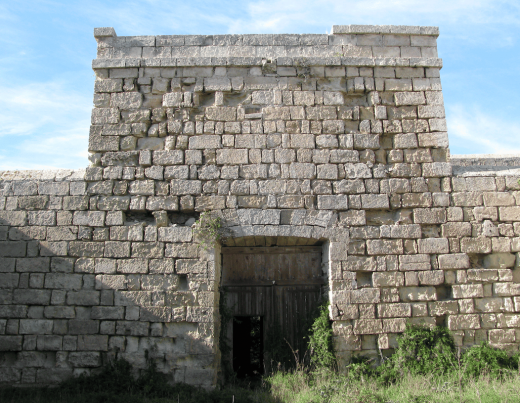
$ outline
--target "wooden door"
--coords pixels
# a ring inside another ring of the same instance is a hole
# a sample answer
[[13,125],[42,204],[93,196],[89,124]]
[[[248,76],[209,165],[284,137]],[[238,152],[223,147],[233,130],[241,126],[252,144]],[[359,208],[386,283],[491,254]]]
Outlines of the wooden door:
[[[321,246],[310,247],[231,247],[222,249],[223,259],[222,285],[226,295],[226,304],[233,316],[259,316],[263,317],[264,339],[268,345],[274,331],[281,332],[282,337],[290,344],[291,348],[303,354],[306,349],[306,342],[303,337],[310,318],[320,303],[323,283],[323,274],[321,268]],[[264,357],[264,360],[269,361],[277,357]],[[232,333],[227,336],[232,339]]]

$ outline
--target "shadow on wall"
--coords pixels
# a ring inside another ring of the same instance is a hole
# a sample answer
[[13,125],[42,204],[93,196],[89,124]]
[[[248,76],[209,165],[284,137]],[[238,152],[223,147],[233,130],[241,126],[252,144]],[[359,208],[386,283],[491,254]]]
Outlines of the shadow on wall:
[[[0,318],[0,384],[54,384],[71,376],[95,370],[117,354],[138,369],[147,368],[147,357],[154,361],[160,371],[171,374],[173,381],[209,386],[214,383],[216,363],[215,317],[217,313],[218,295],[213,289],[214,269],[207,266],[213,252],[200,250],[193,244],[186,245],[153,241],[149,242],[109,241],[108,228],[73,226],[72,211],[46,210],[46,203],[41,205],[42,211],[0,211]],[[109,229],[130,232],[142,240],[147,229],[157,227],[121,226]]]

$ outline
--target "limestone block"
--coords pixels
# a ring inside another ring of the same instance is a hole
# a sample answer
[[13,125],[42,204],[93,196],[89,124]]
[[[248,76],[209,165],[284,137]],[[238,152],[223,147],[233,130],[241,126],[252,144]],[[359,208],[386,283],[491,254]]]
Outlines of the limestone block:
[[388,195],[383,194],[379,195],[371,194],[362,194],[361,197],[362,209],[389,209],[389,202]]
[[[4,352],[13,351],[22,351],[22,344],[23,336],[4,335],[0,335],[0,351]],[[3,382],[7,381],[5,375],[0,375],[0,380]]]
[[442,224],[446,222],[446,208],[418,208],[413,210],[414,223],[419,224]]
[[372,274],[372,281],[374,287],[398,287],[404,285],[404,274],[399,272],[393,272],[383,273],[377,272]]
[[188,305],[186,313],[186,322],[205,323],[211,323],[215,321],[215,312],[214,308],[189,306]]
[[112,108],[118,108],[121,110],[137,109],[141,108],[143,102],[142,98],[144,98],[142,94],[138,92],[126,92],[122,93],[111,93],[111,99],[110,103]]
[[44,351],[60,351],[62,348],[62,341],[63,337],[54,335],[39,335],[37,338],[37,350]]
[[473,282],[494,282],[498,281],[498,270],[488,269],[468,269],[467,272],[467,277],[468,281]]
[[367,251],[369,255],[384,255],[403,254],[403,241],[400,239],[393,240],[379,239],[371,239],[367,241]]
[[15,289],[13,293],[13,302],[16,304],[42,305],[48,305],[50,302],[51,292],[50,290],[28,289]]
[[415,301],[435,301],[437,298],[436,291],[434,287],[401,287],[399,290],[400,297],[402,301],[406,302]]
[[93,125],[110,124],[114,124],[119,122],[120,116],[120,111],[116,108],[93,108],[91,116],[91,122]]
[[452,253],[454,254],[438,255],[439,267],[441,269],[465,269],[470,267],[470,263],[468,255],[465,253]]
[[195,207],[196,211],[219,210],[224,209],[226,205],[226,198],[222,196],[201,196],[196,198]]
[[352,290],[350,293],[350,299],[351,303],[356,304],[364,304],[379,303],[381,299],[380,293],[381,295],[380,289],[376,288],[365,288],[357,290]]
[[118,291],[115,293],[115,297],[114,306],[152,306],[152,301],[151,292],[145,291]]
[[361,337],[356,335],[350,335],[344,334],[346,335],[333,336],[333,343],[335,351],[341,352],[342,351],[352,351],[361,350]]
[[221,141],[221,136],[217,135],[200,135],[196,136],[191,136],[189,139],[189,149],[203,149],[201,150],[210,149],[217,149],[222,148]]
[[517,206],[513,207],[499,207],[499,213],[500,221],[520,221],[520,206]]
[[397,92],[394,94],[396,106],[409,105],[422,105],[426,104],[426,100],[423,92]]
[[468,314],[464,315],[449,315],[447,318],[447,323],[448,329],[452,331],[468,329],[480,329],[480,319],[478,314]]
[[343,105],[344,103],[343,95],[341,92],[329,91],[324,91],[323,94],[323,99],[324,105]]
[[435,302],[428,302],[428,308],[431,316],[436,316],[451,315],[455,315],[459,313],[459,309],[457,301],[439,301]]
[[515,330],[513,329],[492,329],[488,331],[489,338],[489,342],[494,344],[514,343],[516,339]]
[[422,271],[418,273],[418,277],[420,285],[440,285],[444,283],[444,272],[441,270],[435,270],[433,271]]
[[0,316],[3,318],[24,318],[28,315],[27,314],[28,307],[24,305],[0,305]]
[[106,213],[103,211],[75,211],[73,218],[73,224],[76,225],[89,226],[100,227],[104,226],[104,222]]
[[379,135],[377,134],[354,133],[354,149],[364,150],[365,149],[379,149],[380,147]]
[[317,197],[318,209],[329,210],[348,210],[348,195],[318,195]]
[[[337,261],[346,260],[347,258],[348,247],[348,243],[342,242],[331,242],[329,248],[329,259],[332,261]],[[360,267],[354,261],[350,267],[352,267],[352,270],[355,270],[355,267]],[[365,263],[360,263],[363,264]]]
[[[237,112],[236,108],[230,107],[208,107],[205,111],[206,119],[214,121],[236,121]],[[274,109],[276,108],[271,108]]]
[[475,311],[480,312],[491,313],[510,312],[514,309],[510,298],[479,298],[474,300],[475,302]]
[[382,320],[383,324],[383,332],[386,333],[403,333],[406,328],[406,319],[404,318],[401,318],[397,319],[384,319]]
[[418,248],[418,252],[424,254],[436,254],[449,253],[449,243],[447,238],[427,238],[423,239],[418,239],[417,242]]
[[462,284],[458,285],[453,285],[452,288],[453,298],[457,299],[466,298],[480,298],[484,297],[484,292],[482,284]]
[[53,324],[53,320],[35,319],[20,319],[19,326],[19,334],[34,334],[39,335],[48,334],[52,334]]
[[492,268],[501,269],[510,268],[514,266],[516,261],[515,255],[510,253],[494,253],[484,257],[484,266],[487,268]]
[[181,150],[165,150],[161,151],[153,151],[153,165],[178,165],[183,164],[184,158],[184,152]]
[[47,273],[45,278],[44,288],[62,289],[67,290],[78,290],[82,288],[83,282],[83,275],[79,274],[61,273]]
[[248,164],[248,151],[245,149],[225,149],[223,150],[217,150],[217,164],[222,165],[227,165]]
[[467,222],[449,222],[441,226],[442,232],[442,236],[446,238],[461,238],[466,236],[471,236],[472,230],[471,224]]
[[93,306],[91,313],[91,319],[106,320],[122,320],[124,317],[124,306]]
[[491,249],[492,243],[490,238],[483,237],[473,238],[465,238],[467,237],[461,239],[461,243],[460,247],[462,252],[471,254],[478,253],[490,253],[492,248]]
[[412,312],[411,304],[407,303],[395,303],[391,304],[378,304],[377,309],[378,307],[378,318],[391,318],[406,317],[410,317]]
[[90,306],[99,305],[100,293],[99,291],[83,290],[78,291],[67,291],[67,304],[70,305]]
[[165,291],[177,289],[179,283],[179,279],[177,275],[168,275],[164,274],[156,275],[149,274],[142,277],[141,282],[141,288],[144,290],[161,290]]
[[383,327],[381,319],[358,319],[354,321],[354,329],[353,327],[354,334],[377,334],[383,332]]
[[19,283],[19,279],[20,275],[17,273],[0,273],[0,288],[8,288],[10,289],[17,288]]
[[421,238],[422,234],[420,225],[415,224],[406,225],[381,225],[381,237],[388,238]]
[[68,361],[72,367],[77,368],[86,368],[97,367],[101,366],[102,362],[101,357],[101,353],[93,351],[86,351],[84,352],[70,352],[68,356]]

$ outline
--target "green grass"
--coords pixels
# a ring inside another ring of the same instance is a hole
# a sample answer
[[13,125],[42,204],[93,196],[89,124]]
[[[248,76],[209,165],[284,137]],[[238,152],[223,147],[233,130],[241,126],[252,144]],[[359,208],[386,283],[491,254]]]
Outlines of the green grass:
[[449,376],[408,375],[396,383],[386,386],[379,385],[370,378],[353,380],[347,376],[328,371],[308,373],[301,371],[288,373],[277,373],[266,379],[263,385],[253,390],[238,386],[228,386],[220,390],[208,391],[184,385],[175,385],[161,396],[149,390],[146,394],[143,390],[119,391],[116,385],[105,390],[82,391],[65,387],[51,388],[18,388],[0,389],[0,402],[5,403],[138,403],[198,403],[202,402],[215,403],[337,403],[420,403],[424,402],[455,403],[492,403],[520,402],[520,379],[518,375],[500,379],[486,375],[461,382],[459,377],[455,372]]
[[463,403],[520,402],[520,389],[519,354],[511,356],[484,343],[462,352],[455,348],[452,336],[446,329],[438,327],[431,329],[409,326],[399,339],[399,345],[394,354],[377,368],[367,361],[356,359],[348,366],[338,371],[330,360],[331,346],[325,321],[314,328],[315,337],[311,336],[310,341],[312,351],[319,356],[312,359],[307,367],[298,362],[294,371],[277,372],[265,377],[253,387],[244,383],[231,382],[225,386],[210,391],[183,384],[170,385],[166,375],[158,372],[150,360],[147,370],[142,371],[138,377],[134,377],[131,365],[123,360],[116,360],[104,368],[100,373],[71,379],[54,388],[0,388],[0,403],[9,403],[182,403],[355,403],[401,403],[450,402]]

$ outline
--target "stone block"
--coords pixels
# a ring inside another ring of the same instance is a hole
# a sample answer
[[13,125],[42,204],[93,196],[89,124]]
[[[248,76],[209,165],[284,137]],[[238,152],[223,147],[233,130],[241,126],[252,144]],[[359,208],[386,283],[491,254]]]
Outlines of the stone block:
[[126,92],[122,93],[112,93],[111,95],[110,106],[113,108],[117,108],[121,110],[138,109],[142,106],[143,100],[143,95],[138,92]]
[[92,351],[96,352],[103,351],[108,351],[108,335],[78,335],[77,350],[80,351]]
[[439,269],[466,269],[470,267],[469,256],[465,253],[452,253],[454,254],[438,255]]
[[96,351],[89,351],[87,352],[70,352],[68,356],[68,361],[70,365],[74,368],[95,368],[101,366],[102,362],[101,353]]
[[19,328],[19,334],[34,334],[38,335],[47,334],[52,334],[53,326],[53,320],[33,319],[20,319]]
[[428,302],[428,308],[431,316],[436,316],[451,315],[455,315],[459,313],[459,309],[457,301],[439,301],[435,302]]
[[457,299],[466,298],[480,298],[484,297],[484,292],[482,284],[462,284],[458,285],[453,285],[452,288],[453,298]]
[[504,221],[508,222],[510,221],[515,222],[520,221],[520,206],[517,206],[513,207],[499,207],[499,215],[500,221]]
[[417,242],[418,248],[418,252],[424,254],[442,254],[449,253],[449,243],[447,238],[427,238],[423,239],[418,239]]
[[348,210],[348,195],[318,195],[317,198],[318,205],[318,209],[329,210]]
[[99,291],[85,290],[78,291],[67,291],[67,304],[72,305],[86,306],[90,306],[99,305],[100,293]]
[[399,272],[395,272],[381,273],[377,272],[372,274],[372,281],[374,287],[399,287],[404,285],[404,274]]
[[[0,335],[0,351],[3,352],[9,352],[22,351],[22,346],[23,336],[7,335]],[[0,375],[0,381],[2,381],[2,375]]]
[[367,251],[369,255],[384,255],[403,254],[403,243],[401,239],[390,240],[382,239],[368,239],[367,242]]
[[353,290],[350,293],[350,302],[354,304],[364,304],[379,303],[381,300],[381,293],[380,289],[376,288],[363,288],[365,289]]
[[444,272],[441,270],[435,270],[433,271],[422,271],[418,273],[418,277],[420,285],[440,285],[444,283]]
[[353,327],[354,334],[377,334],[383,332],[383,327],[381,319],[358,319],[354,321],[354,329]]
[[412,313],[411,304],[407,303],[395,303],[391,304],[378,304],[377,308],[378,310],[378,318],[390,318],[407,317],[411,317]]
[[76,320],[70,320],[68,324],[68,331],[69,335],[78,335],[95,334],[99,333],[99,320],[80,320],[74,319]]
[[469,329],[480,329],[480,319],[478,314],[468,314],[464,315],[449,315],[447,318],[447,325],[449,330],[453,331]]
[[436,291],[434,287],[401,287],[399,290],[400,297],[402,301],[406,302],[421,301],[435,301],[437,298]]
[[413,212],[414,223],[419,224],[442,224],[446,222],[446,209],[442,208],[416,208]]

